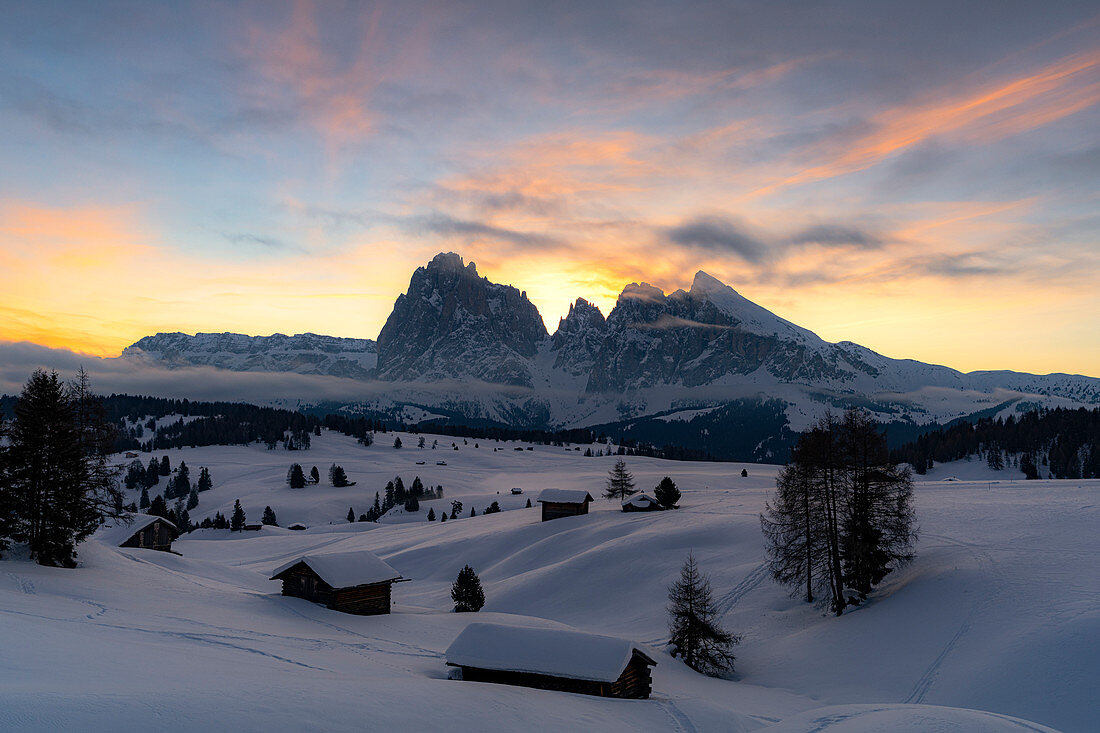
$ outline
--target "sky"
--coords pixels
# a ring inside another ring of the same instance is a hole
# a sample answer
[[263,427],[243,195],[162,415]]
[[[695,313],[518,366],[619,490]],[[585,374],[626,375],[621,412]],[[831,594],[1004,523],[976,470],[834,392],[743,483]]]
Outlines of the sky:
[[374,339],[414,270],[440,251],[460,252],[484,276],[525,289],[551,330],[580,296],[608,312],[627,282],[649,282],[671,293],[703,269],[763,306],[831,341],[851,340],[887,355],[956,367],[1100,375],[1100,6],[1091,2],[722,2],[64,3],[0,1],[0,341],[107,356],[157,331],[306,332]]

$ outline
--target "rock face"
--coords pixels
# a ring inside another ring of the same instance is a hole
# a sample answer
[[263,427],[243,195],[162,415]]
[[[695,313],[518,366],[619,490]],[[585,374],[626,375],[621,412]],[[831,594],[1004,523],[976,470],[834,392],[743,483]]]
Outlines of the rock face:
[[570,307],[568,315],[559,321],[558,329],[551,338],[552,349],[557,353],[553,368],[563,370],[574,376],[588,375],[591,371],[607,333],[606,320],[599,309],[582,298],[578,298]]
[[378,377],[386,380],[409,381],[435,381],[447,379],[475,379],[496,384],[531,386],[533,382],[531,359],[536,355],[540,344],[549,338],[540,315],[525,293],[513,287],[495,284],[479,276],[473,262],[464,266],[462,258],[454,253],[439,254],[425,267],[418,268],[412,276],[408,291],[399,297],[378,339]]
[[193,336],[176,332],[144,337],[122,351],[122,357],[150,362],[169,368],[208,366],[237,371],[290,372],[336,376],[364,379],[372,376],[377,356],[376,344],[373,340],[334,337],[309,333],[293,335],[250,336],[233,333],[198,333]]
[[848,381],[858,373],[872,374],[872,368],[851,358],[847,353],[745,299],[729,287],[700,270],[689,291],[679,290],[667,296],[659,289],[644,283],[627,285],[607,320],[606,336],[593,364],[587,388],[588,392],[621,392],[669,383],[689,387],[709,384],[728,376],[747,375],[763,370],[779,382],[828,383]]

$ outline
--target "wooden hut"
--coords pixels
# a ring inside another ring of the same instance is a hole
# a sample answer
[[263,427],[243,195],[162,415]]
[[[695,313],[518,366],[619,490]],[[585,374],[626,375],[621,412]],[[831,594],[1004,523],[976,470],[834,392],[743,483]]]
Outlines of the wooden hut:
[[651,496],[644,493],[639,493],[622,500],[622,511],[627,512],[639,512],[658,511],[664,508]]
[[650,668],[657,663],[636,644],[623,639],[560,629],[522,627],[478,622],[467,626],[446,651],[446,664],[461,669],[462,680],[514,685],[609,697],[644,699],[650,696],[652,689]]
[[95,533],[97,538],[110,545],[123,548],[138,548],[172,552],[172,542],[178,533],[176,526],[162,517],[143,514],[132,514],[125,518],[114,520],[112,525],[103,527]]
[[536,501],[542,505],[542,522],[563,517],[588,514],[588,505],[593,499],[589,493],[582,489],[563,489],[549,488],[541,491]]
[[282,595],[307,599],[337,611],[360,615],[390,614],[392,584],[403,580],[401,574],[369,551],[350,552],[302,556],[282,565],[274,571],[271,580],[282,580]]

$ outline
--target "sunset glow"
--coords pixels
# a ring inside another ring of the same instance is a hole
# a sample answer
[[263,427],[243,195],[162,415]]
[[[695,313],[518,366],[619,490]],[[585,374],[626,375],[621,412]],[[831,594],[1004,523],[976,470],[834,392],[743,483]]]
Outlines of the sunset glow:
[[645,280],[670,293],[704,269],[763,306],[831,341],[852,340],[882,353],[960,368],[1100,374],[1100,133],[1100,22],[1090,4],[955,9],[958,33],[943,34],[937,8],[874,5],[848,10],[667,6],[641,21],[621,7],[547,6],[534,11],[480,5],[353,4],[343,8],[305,2],[212,7],[25,5],[8,10],[0,41],[0,338],[107,356],[156,331],[305,332],[375,338],[412,273],[439,251],[457,251],[483,275],[526,291],[552,333],[574,299],[584,297],[608,313],[626,283]]

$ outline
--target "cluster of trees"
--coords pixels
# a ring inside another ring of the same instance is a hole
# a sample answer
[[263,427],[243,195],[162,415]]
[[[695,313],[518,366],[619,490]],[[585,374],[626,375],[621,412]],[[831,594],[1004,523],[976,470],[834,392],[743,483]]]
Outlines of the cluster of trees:
[[[625,459],[618,459],[608,474],[605,491],[603,495],[606,499],[623,501],[637,492],[636,486],[633,475],[627,470]],[[654,489],[654,498],[664,509],[671,509],[676,508],[681,495],[674,481],[670,477],[664,476]]]
[[[295,463],[289,467],[286,477],[286,482],[290,488],[297,489],[303,488],[308,485],[318,484],[320,480],[320,474],[317,467],[313,466],[307,476],[301,464]],[[349,481],[345,471],[342,467],[336,464],[332,464],[329,469],[328,476],[329,483],[333,486],[339,488],[353,486],[356,482]]]
[[801,590],[807,602],[822,601],[838,616],[847,605],[859,604],[888,573],[912,560],[916,533],[912,503],[912,483],[909,470],[891,463],[884,436],[866,412],[851,409],[839,419],[828,413],[808,432],[802,435],[792,452],[792,461],[779,472],[776,492],[760,517],[771,573],[778,582]]
[[923,474],[937,462],[947,462],[983,455],[991,468],[1018,467],[1028,479],[1052,477],[1059,479],[1100,478],[1100,408],[1091,410],[1058,408],[1036,410],[1003,418],[983,418],[974,423],[962,422],[927,433],[891,451],[891,461],[910,463],[917,473]]
[[[260,441],[270,446],[294,437],[296,448],[302,435],[312,431],[315,436],[321,421],[317,418],[295,411],[240,403],[179,400],[121,394],[114,394],[101,399],[107,421],[116,426],[113,452],[132,451],[148,452],[189,446],[224,445],[243,445]],[[178,415],[182,418],[156,428],[157,420],[172,415]]]
[[125,512],[118,471],[105,460],[114,447],[114,431],[100,400],[91,392],[87,374],[82,369],[73,381],[65,384],[56,372],[34,371],[14,405],[11,426],[0,423],[0,469],[0,552],[13,541],[27,544],[32,558],[44,565],[75,567],[77,544],[97,529],[106,517],[121,517]]

